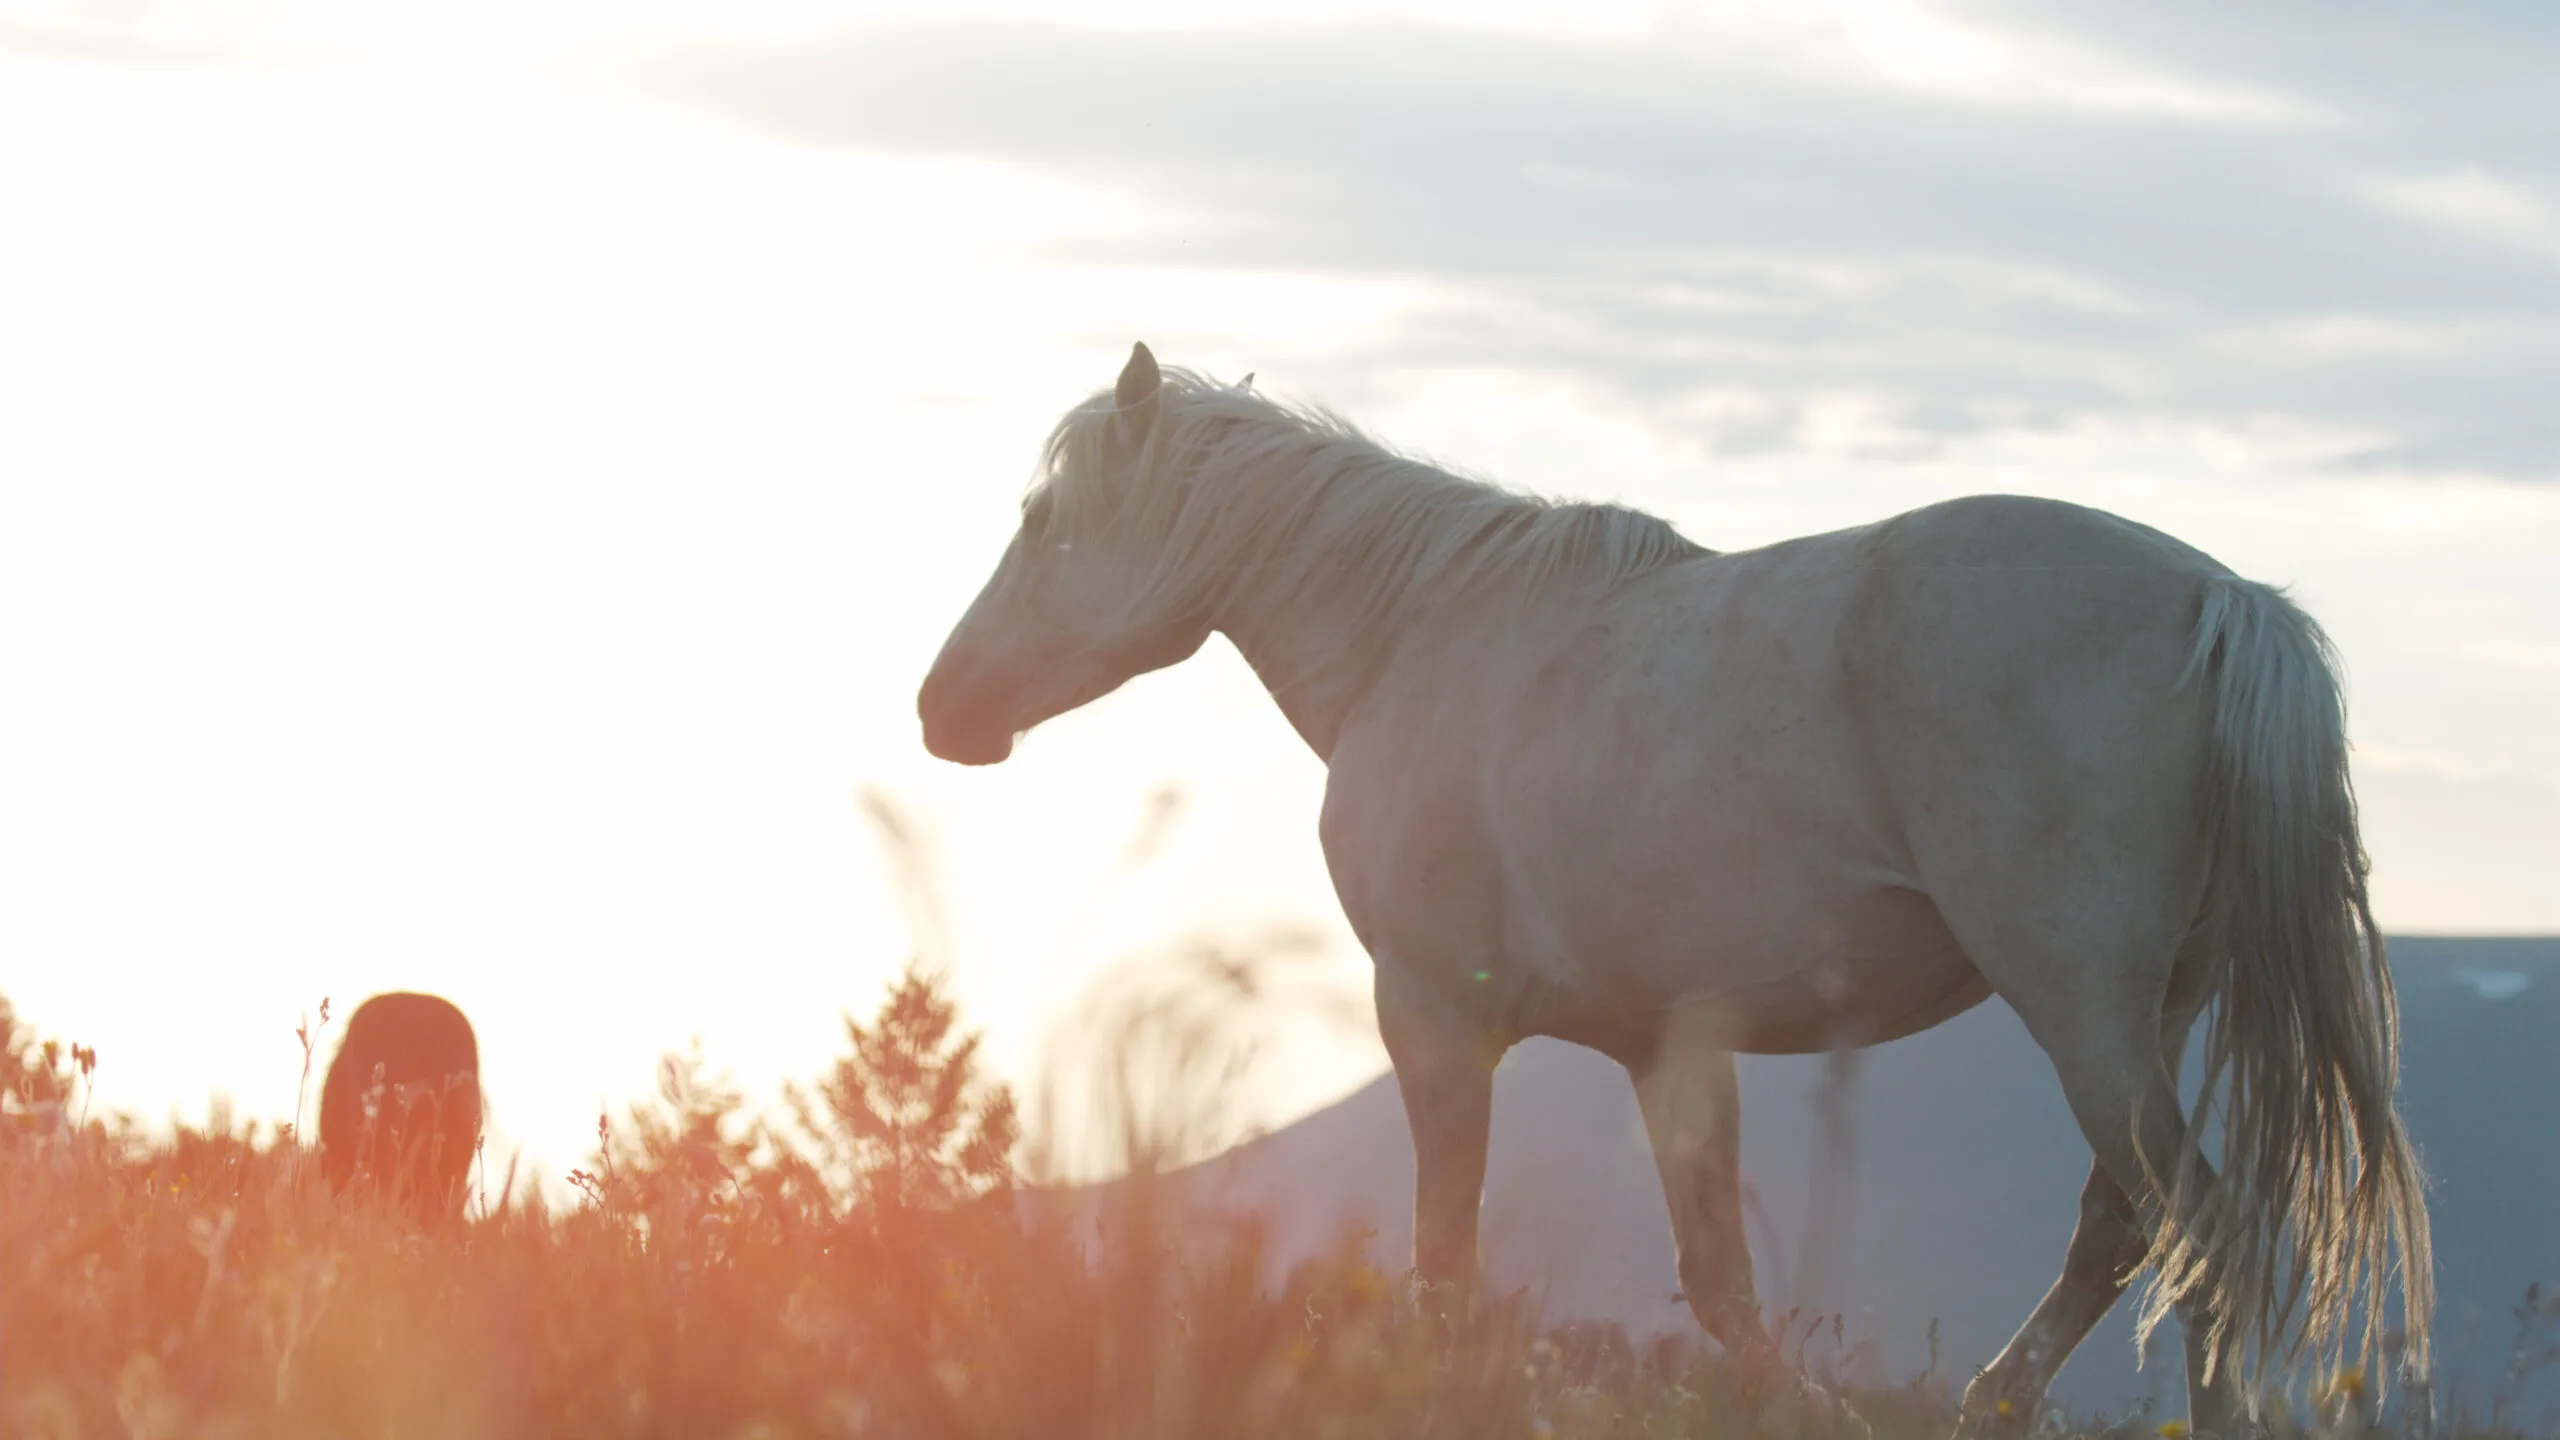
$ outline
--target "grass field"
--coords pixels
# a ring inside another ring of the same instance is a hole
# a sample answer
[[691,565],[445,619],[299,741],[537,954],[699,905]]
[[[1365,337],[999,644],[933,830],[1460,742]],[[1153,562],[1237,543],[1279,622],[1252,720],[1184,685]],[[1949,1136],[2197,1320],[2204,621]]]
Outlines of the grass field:
[[[1009,1095],[977,1078],[974,1044],[930,982],[911,975],[872,1022],[848,1026],[848,1054],[765,1119],[688,1057],[669,1056],[655,1098],[606,1123],[574,1203],[552,1208],[502,1175],[478,1179],[467,1224],[431,1237],[383,1207],[333,1198],[290,1128],[226,1125],[159,1136],[83,1113],[87,1052],[38,1040],[0,1004],[7,1125],[0,1129],[0,1434],[46,1437],[939,1437],[1499,1437],[1947,1435],[1961,1373],[1848,1392],[1854,1421],[1788,1387],[1750,1395],[1705,1347],[1544,1325],[1524,1298],[1457,1307],[1360,1261],[1356,1236],[1273,1287],[1251,1215],[1185,1213],[1143,1181],[1101,1191],[1092,1231],[1015,1201],[1019,1127]],[[2342,1436],[2375,1428],[2359,1387],[2333,1387],[2298,1428]],[[2143,1438],[2180,1430],[2140,1418],[2071,1428]]]

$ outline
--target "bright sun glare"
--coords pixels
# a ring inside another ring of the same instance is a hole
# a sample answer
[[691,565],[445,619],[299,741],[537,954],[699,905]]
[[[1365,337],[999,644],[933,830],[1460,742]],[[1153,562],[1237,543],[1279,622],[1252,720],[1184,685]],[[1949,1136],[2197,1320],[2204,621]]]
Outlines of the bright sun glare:
[[[1056,22],[1039,0],[914,4],[281,1],[142,7],[156,44],[252,57],[246,64],[134,64],[0,51],[0,190],[21,222],[0,229],[0,617],[0,667],[43,702],[0,710],[0,781],[0,940],[21,1014],[102,1047],[105,1103],[199,1115],[209,1075],[254,1115],[292,1113],[295,1012],[404,984],[445,990],[481,1020],[499,1140],[524,1140],[556,1175],[586,1153],[596,1107],[645,1090],[656,1055],[695,1030],[751,1090],[814,1071],[907,951],[907,929],[855,797],[874,783],[905,800],[941,849],[966,1010],[1018,1078],[1103,963],[1201,929],[1234,940],[1287,921],[1325,930],[1328,980],[1357,995],[1367,967],[1341,930],[1313,837],[1320,769],[1224,647],[1055,724],[995,773],[936,766],[919,749],[912,695],[936,644],[1000,551],[1042,433],[1140,337],[1177,362],[1323,399],[1344,357],[1470,302],[1451,276],[1092,260],[1084,242],[1183,233],[1194,217],[1130,190],[996,161],[897,157],[777,139],[600,90],[590,61],[683,39],[792,40],[866,21]],[[1560,377],[1454,363],[1385,373],[1357,417],[1390,439],[1534,488],[1654,505],[1719,547],[1865,521],[1943,494],[2003,487],[2161,513],[2246,573],[2300,580],[2353,654],[2369,772],[2471,785],[2507,817],[2560,778],[2555,741],[2502,724],[2549,690],[2553,497],[2480,481],[2417,488],[2312,475],[2338,438],[2265,424],[2236,441],[2131,422],[2000,435],[1878,464],[1910,438],[1859,395],[1825,396],[1800,418],[1812,452],[1706,465],[1679,425],[1744,396],[1681,396],[1654,413]],[[1429,22],[1742,46],[1821,83],[1890,85],[1983,105],[2058,105],[2294,126],[2320,117],[2247,92],[2174,82],[2081,52],[1976,32],[1910,4],[1730,5],[1133,0],[1076,11],[1090,26]],[[2488,858],[2381,840],[2392,925],[2559,925],[2519,826]],[[1373,1034],[1294,1029],[1261,1111],[1294,1114],[1377,1071]],[[1130,876],[1113,857],[1160,781],[1192,792],[1175,845]],[[68,0],[0,0],[0,19],[77,34],[99,10]],[[2456,821],[2385,789],[2376,812],[2424,837]],[[2476,185],[2409,203],[2501,208]]]

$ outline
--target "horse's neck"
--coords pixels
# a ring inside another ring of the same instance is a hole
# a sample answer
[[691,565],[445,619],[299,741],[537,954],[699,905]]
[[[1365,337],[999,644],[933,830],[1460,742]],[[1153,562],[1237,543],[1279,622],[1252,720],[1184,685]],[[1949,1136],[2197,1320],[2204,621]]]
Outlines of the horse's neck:
[[1391,647],[1399,640],[1401,627],[1361,626],[1355,616],[1329,613],[1323,597],[1307,597],[1289,610],[1240,605],[1219,626],[1248,662],[1293,727],[1320,758],[1328,761],[1344,720],[1372,684]]
[[[1424,609],[1431,603],[1391,583],[1387,590],[1399,598],[1380,608],[1373,587],[1358,583],[1310,583],[1307,575],[1350,577],[1379,562],[1373,547],[1361,546],[1362,554],[1312,555],[1313,566],[1243,566],[1244,581],[1227,591],[1214,622],[1243,655],[1301,737],[1328,763],[1343,723],[1384,672],[1417,623],[1430,623]],[[1343,544],[1358,543],[1346,534]]]

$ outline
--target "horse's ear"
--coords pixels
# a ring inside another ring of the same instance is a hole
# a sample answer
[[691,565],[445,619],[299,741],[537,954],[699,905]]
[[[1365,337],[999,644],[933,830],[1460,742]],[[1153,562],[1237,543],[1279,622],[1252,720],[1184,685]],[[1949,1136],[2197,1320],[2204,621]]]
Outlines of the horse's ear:
[[1138,343],[1118,379],[1115,389],[1115,430],[1122,440],[1133,444],[1142,438],[1158,412],[1162,379],[1161,372],[1153,355],[1143,343]]

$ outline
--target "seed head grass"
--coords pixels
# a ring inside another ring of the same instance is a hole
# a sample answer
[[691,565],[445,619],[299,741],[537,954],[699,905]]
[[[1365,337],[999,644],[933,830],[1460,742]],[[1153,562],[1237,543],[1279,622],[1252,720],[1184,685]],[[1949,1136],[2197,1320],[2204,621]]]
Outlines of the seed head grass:
[[[67,1105],[88,1077],[63,1048],[33,1044],[0,1002],[9,1124],[0,1130],[0,1433],[38,1437],[757,1437],[1467,1437],[1850,1437],[1937,1440],[1956,1420],[1943,1382],[1860,1389],[1812,1375],[1847,1396],[1849,1414],[1744,1385],[1702,1344],[1543,1321],[1526,1295],[1456,1297],[1380,1267],[1357,1233],[1285,1271],[1271,1262],[1266,1216],[1198,1202],[1192,1189],[1147,1169],[1072,1192],[1023,1185],[1010,1161],[1019,1141],[1011,1098],[977,1073],[975,1044],[928,976],[910,972],[872,1022],[849,1023],[847,1056],[766,1119],[693,1052],[666,1057],[655,1096],[599,1123],[599,1148],[560,1208],[510,1176],[451,1233],[423,1234],[401,1211],[328,1194],[293,1128],[213,1119],[160,1136]],[[2336,1376],[2328,1406],[2285,1434],[2375,1434],[2359,1374]],[[2047,1421],[2045,1431],[2138,1437],[2135,1427]],[[1164,1126],[1132,1124],[1129,1134],[1159,1146]]]

